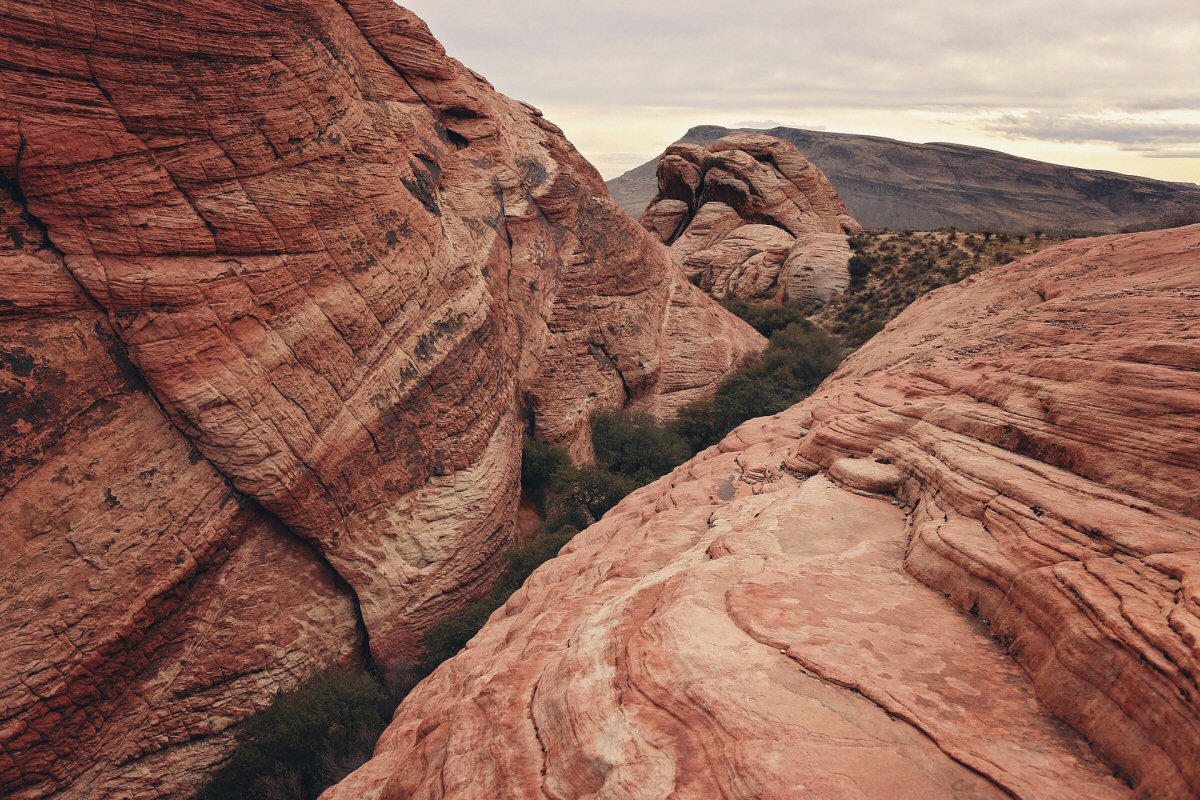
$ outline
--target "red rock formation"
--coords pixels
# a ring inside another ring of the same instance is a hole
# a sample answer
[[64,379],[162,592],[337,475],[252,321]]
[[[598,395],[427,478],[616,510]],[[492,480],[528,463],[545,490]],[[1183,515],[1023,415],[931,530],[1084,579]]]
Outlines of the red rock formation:
[[1170,231],[1072,242],[932,293],[916,303],[842,366],[813,397],[777,416],[747,422],[720,444],[628,498],[531,577],[459,655],[442,666],[404,702],[371,761],[324,798],[628,797],[1191,798],[1200,793],[1200,592],[1200,501],[1194,489],[1200,464],[1200,226]]
[[364,641],[381,664],[404,660],[422,628],[486,588],[494,557],[514,535],[521,432],[530,429],[585,453],[590,410],[634,401],[662,411],[704,392],[762,340],[688,284],[661,246],[614,206],[598,175],[536,110],[498,95],[487,82],[448,57],[417,18],[386,0],[311,0],[289,4],[113,0],[78,6],[28,0],[0,6],[0,421],[0,607],[0,794],[13,797],[158,797],[184,793],[224,751],[229,726],[325,663],[355,657]]
[[716,141],[709,149],[689,144],[672,145],[658,165],[658,194],[643,214],[642,225],[670,247],[674,259],[693,282],[720,299],[727,296],[825,302],[848,286],[850,249],[845,234],[862,232],[827,178],[788,141],[759,134],[735,134]]

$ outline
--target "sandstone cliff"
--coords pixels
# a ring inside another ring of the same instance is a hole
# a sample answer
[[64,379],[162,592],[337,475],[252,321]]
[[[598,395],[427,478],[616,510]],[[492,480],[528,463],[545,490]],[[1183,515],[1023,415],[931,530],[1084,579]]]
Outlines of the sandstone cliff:
[[848,263],[851,253],[846,234],[863,232],[825,176],[787,141],[763,135],[739,134],[720,139],[708,149],[692,145],[672,145],[657,166],[658,192],[642,216],[642,224],[671,248],[672,257],[692,282],[716,297],[763,298],[781,301],[824,302],[845,289],[849,281]]
[[371,761],[325,798],[723,797],[728,798],[1191,798],[1200,793],[1200,498],[1195,491],[1200,461],[1200,226],[1173,231],[1072,242],[933,293],[914,304],[852,358],[808,400],[773,418],[749,421],[715,447],[631,496],[531,577],[459,656],[444,664],[404,702]]
[[591,409],[636,402],[663,412],[708,390],[762,340],[685,281],[659,244],[614,205],[598,175],[536,110],[501,96],[483,79],[448,57],[419,20],[386,0],[306,0],[294,3],[113,0],[81,5],[26,0],[0,6],[0,323],[0,793],[7,797],[158,797],[185,794],[228,745],[229,727],[324,664],[362,656],[384,665],[404,661],[421,629],[486,589],[494,558],[513,536],[522,433],[531,431],[585,454]]
[[[856,219],[869,229],[926,230],[949,228],[1030,233],[1039,229],[1053,234],[1106,233],[1156,227],[1173,218],[1200,218],[1200,186],[1042,162],[976,147],[947,143],[916,144],[880,137],[778,127],[764,133],[791,142],[829,178]],[[608,182],[614,197],[631,215],[640,216],[656,193],[657,157]],[[706,125],[692,128],[676,143],[706,147],[723,137],[749,131]]]

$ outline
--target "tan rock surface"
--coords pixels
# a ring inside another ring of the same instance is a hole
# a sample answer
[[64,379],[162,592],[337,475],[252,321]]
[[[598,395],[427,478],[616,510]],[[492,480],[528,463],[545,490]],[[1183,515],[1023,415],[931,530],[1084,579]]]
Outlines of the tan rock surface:
[[1072,242],[935,292],[910,308],[843,365],[813,397],[779,415],[746,423],[720,444],[627,499],[532,576],[459,655],[442,666],[405,701],[370,761],[324,798],[817,797],[1191,798],[1200,793],[1199,604],[1194,584],[1200,559],[1197,430],[1200,424],[1200,226],[1170,231]]
[[658,166],[658,193],[641,218],[642,226],[671,247],[672,257],[694,283],[718,298],[730,297],[825,302],[846,288],[849,282],[848,263],[851,253],[845,234],[862,232],[825,176],[787,141],[765,135],[737,134],[716,141],[709,149],[687,144],[671,146]]
[[710,390],[724,373],[763,344],[760,337],[688,284],[663,247],[615,206],[596,173],[537,110],[508,99],[445,53],[419,20],[386,0],[262,2],[103,2],[70,7],[32,0],[0,6],[0,419],[5,427],[0,452],[0,795],[157,797],[184,794],[223,753],[231,725],[319,667],[368,652],[384,666],[412,657],[414,640],[428,624],[486,590],[497,554],[514,536],[521,435],[530,429],[585,454],[590,411],[631,402],[666,410]]

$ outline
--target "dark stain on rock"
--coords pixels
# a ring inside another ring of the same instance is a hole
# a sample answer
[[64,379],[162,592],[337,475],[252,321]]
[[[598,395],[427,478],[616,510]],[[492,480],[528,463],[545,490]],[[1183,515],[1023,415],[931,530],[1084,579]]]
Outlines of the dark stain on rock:
[[34,357],[23,348],[16,347],[5,351],[0,351],[0,362],[18,377],[29,377],[32,373],[36,363]]
[[544,165],[539,161],[535,159],[526,157],[518,160],[518,166],[521,175],[524,181],[528,186],[536,188],[545,184],[549,179],[549,174]]
[[436,216],[441,216],[441,212],[436,199],[436,192],[440,171],[435,162],[430,162],[436,169],[436,173],[426,166],[426,161],[418,158],[409,161],[412,172],[412,178],[402,178],[401,182],[405,187],[422,205],[425,209]]

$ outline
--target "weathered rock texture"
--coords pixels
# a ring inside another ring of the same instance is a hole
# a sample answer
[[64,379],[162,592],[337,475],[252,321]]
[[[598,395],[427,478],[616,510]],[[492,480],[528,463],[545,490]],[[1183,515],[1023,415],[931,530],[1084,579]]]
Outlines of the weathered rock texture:
[[597,174],[535,109],[509,100],[445,54],[420,21],[387,1],[27,3],[0,5],[0,631],[0,793],[7,797],[157,797],[185,793],[222,754],[232,724],[321,666],[365,654],[384,664],[404,660],[421,629],[486,589],[494,558],[514,535],[521,434],[527,430],[585,451],[590,410],[634,401],[662,412],[705,391],[762,340],[687,283],[662,247],[614,205]]
[[[1144,229],[1200,219],[1200,186],[1047,163],[975,147],[946,143],[917,144],[879,137],[778,127],[764,133],[791,142],[828,177],[856,219],[869,229],[926,230],[949,228],[1030,233],[1038,229],[1057,234],[1102,233]],[[614,197],[631,215],[640,216],[657,193],[656,172],[660,158],[656,158],[608,182]],[[727,136],[748,131],[705,125],[692,128],[676,143],[706,147]]]
[[671,248],[672,257],[692,282],[716,297],[765,298],[783,301],[824,302],[845,289],[849,282],[848,263],[851,253],[846,234],[862,231],[824,175],[785,140],[761,135],[739,134],[720,139],[708,149],[693,145],[673,145],[658,165],[658,193],[642,217],[643,226]]
[[1200,464],[1200,225],[1176,231],[1071,242],[920,299],[847,362],[813,397],[779,415],[746,423],[720,444],[630,497],[536,572],[457,657],[446,663],[407,699],[368,763],[325,798],[681,797],[766,798],[1191,798],[1200,793],[1200,591],[1200,498],[1195,491]]

